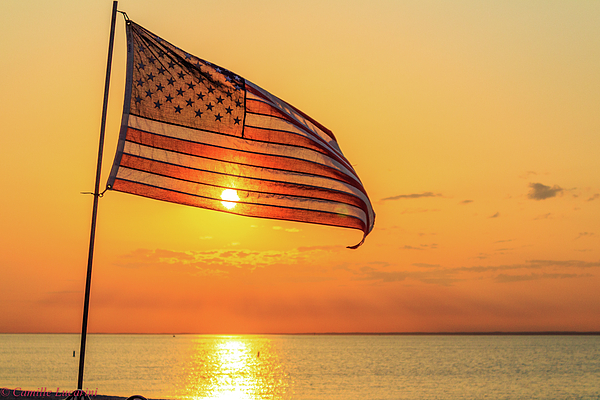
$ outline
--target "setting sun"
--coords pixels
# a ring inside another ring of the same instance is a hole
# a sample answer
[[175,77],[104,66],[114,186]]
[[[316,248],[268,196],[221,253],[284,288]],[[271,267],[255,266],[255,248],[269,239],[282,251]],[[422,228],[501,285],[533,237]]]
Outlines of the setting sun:
[[238,195],[236,190],[232,189],[226,189],[221,193],[221,198],[227,201],[222,201],[223,206],[230,210],[234,208],[236,204],[235,202],[239,201],[240,199]]

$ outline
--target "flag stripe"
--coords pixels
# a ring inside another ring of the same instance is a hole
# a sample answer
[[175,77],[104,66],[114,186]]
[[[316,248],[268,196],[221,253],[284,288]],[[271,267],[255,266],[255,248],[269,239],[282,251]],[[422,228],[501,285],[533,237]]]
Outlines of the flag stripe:
[[[307,177],[302,175],[292,176],[288,173],[283,173],[279,171],[266,171],[262,168],[250,167],[206,159],[201,161],[196,157],[172,153],[167,151],[158,151],[154,148],[132,144],[128,142],[125,146],[121,166],[179,179],[202,183],[225,188],[230,188],[292,196],[336,201],[357,207],[368,213],[367,200],[361,192],[350,192],[351,188],[329,179]],[[320,183],[324,186],[313,186]],[[200,164],[204,169],[197,168]],[[282,182],[281,178],[288,178]]]
[[[235,189],[240,200],[235,202],[236,206],[242,204],[256,204],[266,206],[284,207],[290,209],[331,213],[357,218],[363,221],[366,216],[362,210],[356,207],[332,201],[302,197],[276,195],[271,193],[254,192],[240,189]],[[192,195],[214,200],[223,201],[221,196],[227,187],[219,187],[195,182],[187,181],[137,170],[121,167],[117,175],[118,179],[145,184],[150,186]],[[222,205],[221,209],[226,208]]]
[[[318,171],[322,175],[310,174],[278,168],[271,168],[264,162],[259,167],[242,161],[248,161],[253,162],[254,158],[243,159],[235,154],[229,155],[230,151],[226,149],[213,148],[199,144],[191,144],[187,142],[141,131],[129,128],[126,142],[124,146],[123,153],[194,168],[200,165],[204,166],[204,170],[217,171],[243,177],[245,173],[254,178],[263,178],[319,187],[327,190],[342,191],[353,195],[362,201],[365,212],[369,212],[369,199],[360,189],[355,187],[352,183],[343,182],[336,176],[325,176],[323,171]],[[281,167],[281,163],[276,160],[271,164]],[[288,163],[287,168],[292,164]]]
[[[146,142],[142,144],[152,145],[155,141],[157,146],[163,145],[167,149],[189,154],[202,155],[212,158],[221,158],[227,161],[287,170],[325,176],[341,180],[364,192],[364,189],[356,176],[334,160],[322,154],[311,150],[289,146],[253,141],[241,138],[177,126],[172,126],[140,117],[130,116],[129,126],[140,132],[156,134]],[[167,141],[168,138],[181,140]]]
[[[231,135],[225,135],[209,131],[189,128],[177,125],[172,125],[138,116],[130,115],[129,122],[130,127],[166,136],[238,150],[267,155],[281,156],[303,160],[309,160],[313,163],[331,167],[354,179],[357,185],[363,187],[354,171],[341,164],[337,160],[312,150],[291,145],[281,145],[273,143],[258,142]],[[263,117],[266,121],[263,125],[286,128],[280,119]],[[255,122],[252,118],[253,114],[248,114],[246,118],[247,125]]]
[[367,228],[362,220],[352,217],[335,213],[331,213],[325,212],[259,204],[248,204],[240,203],[236,204],[235,211],[229,211],[222,205],[223,201],[206,198],[201,196],[182,193],[173,190],[169,190],[140,183],[120,179],[116,179],[112,187],[115,190],[138,195],[159,200],[225,212],[234,213],[238,215],[312,223],[358,229],[363,231]]

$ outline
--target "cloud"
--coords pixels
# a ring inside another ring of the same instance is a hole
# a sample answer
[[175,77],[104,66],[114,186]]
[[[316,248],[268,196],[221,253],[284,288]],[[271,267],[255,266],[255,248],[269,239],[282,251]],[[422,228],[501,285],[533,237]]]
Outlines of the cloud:
[[284,228],[280,226],[273,226],[272,229],[275,230],[284,230],[285,232],[296,233],[301,231],[300,229],[294,228]]
[[413,208],[411,209],[407,209],[401,212],[400,214],[412,214],[417,213],[436,212],[441,210],[439,209],[429,209],[417,208]]
[[526,171],[526,172],[519,176],[519,177],[523,179],[527,179],[532,175],[538,175],[538,173],[534,171]]
[[589,262],[577,260],[531,260],[527,261],[533,266],[546,267],[565,267],[588,268],[595,268],[600,267],[600,262]]
[[501,213],[497,212],[496,213],[489,217],[490,218],[498,218],[500,214]]
[[433,249],[437,249],[437,243],[434,243],[430,244],[420,244],[419,247],[412,246],[408,245],[406,245],[400,248],[400,249],[413,250],[424,250],[428,248]]
[[480,273],[501,271],[520,270],[539,270],[545,268],[550,268],[554,269],[559,268],[578,268],[582,269],[593,268],[600,268],[600,261],[596,262],[589,262],[578,260],[529,260],[522,264],[516,263],[517,264],[499,265],[460,267],[452,269],[451,271],[458,272],[476,272]]
[[368,267],[362,267],[355,273],[359,276],[355,279],[363,281],[379,281],[385,283],[406,281],[408,279],[430,284],[435,284],[445,286],[449,286],[460,280],[450,276],[449,271],[440,270],[436,269],[427,271],[383,271]]
[[436,194],[432,192],[426,192],[422,193],[406,194],[383,198],[382,201],[390,200],[411,199],[421,198],[428,197],[441,197],[442,195],[438,193],[439,194]]
[[418,263],[414,263],[411,265],[423,268],[440,268],[441,266],[440,264],[436,264]]
[[297,251],[302,253],[305,252],[321,251],[328,252],[338,252],[345,249],[343,246],[330,245],[328,246],[314,246],[298,247]]
[[508,248],[499,248],[495,250],[497,253],[501,254],[505,254],[505,252],[509,251],[513,251],[514,249],[515,248],[510,248],[506,247]]
[[593,201],[599,198],[600,198],[600,194],[597,193],[595,194],[591,197],[588,199],[586,200],[589,201]]
[[463,200],[463,201],[459,203],[461,204],[468,204],[473,203],[473,200]]
[[425,250],[422,248],[416,247],[408,245],[404,245],[406,246],[401,247],[401,249],[412,250]]
[[517,282],[537,280],[542,279],[565,279],[583,277],[590,277],[590,274],[568,274],[546,273],[537,274],[533,273],[528,275],[515,275],[499,274],[495,279],[496,282],[503,283]]
[[557,185],[555,185],[552,187],[544,185],[541,183],[530,183],[529,186],[531,189],[528,195],[528,199],[538,200],[542,200],[554,197],[559,193],[560,193],[565,189],[563,189]]
[[378,227],[377,229],[378,231],[395,230],[400,230],[404,231],[404,228],[396,225],[388,227]]
[[578,233],[580,234],[575,238],[576,240],[581,238],[584,237],[594,236],[594,233],[590,232],[580,232],[582,233]]
[[581,270],[600,269],[600,262],[589,262],[578,260],[529,260],[523,263],[500,265],[472,266],[445,269],[443,270],[432,270],[432,272],[443,272],[440,277],[451,277],[456,279],[471,280],[490,279],[497,283],[508,283],[528,281],[535,281],[545,279],[559,279],[586,278],[595,276]]
[[405,271],[380,271],[370,267],[364,267],[359,270],[364,275],[359,278],[361,280],[380,280],[384,282],[392,282],[403,281],[411,275]]
[[[322,250],[322,248],[316,248],[310,249],[303,248],[284,251],[259,251],[224,249],[218,249],[207,251],[175,251],[159,249],[152,250],[148,249],[139,249],[124,255],[114,264],[126,268],[167,268],[195,274],[213,275],[217,274],[223,276],[229,274],[232,270],[241,269],[249,271],[274,265],[291,265],[300,262],[306,258],[302,253],[308,251]],[[310,257],[318,257],[313,252]]]

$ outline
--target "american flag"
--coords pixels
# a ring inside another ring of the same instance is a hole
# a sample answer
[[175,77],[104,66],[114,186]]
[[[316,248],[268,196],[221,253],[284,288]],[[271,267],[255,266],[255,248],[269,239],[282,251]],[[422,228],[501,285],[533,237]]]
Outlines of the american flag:
[[358,229],[364,233],[362,241],[351,249],[358,247],[373,228],[375,215],[367,194],[358,176],[340,149],[332,132],[299,110],[234,73],[183,51],[130,20],[127,24],[128,57],[124,109],[118,146],[107,188],[160,200],[248,216],[313,223]]

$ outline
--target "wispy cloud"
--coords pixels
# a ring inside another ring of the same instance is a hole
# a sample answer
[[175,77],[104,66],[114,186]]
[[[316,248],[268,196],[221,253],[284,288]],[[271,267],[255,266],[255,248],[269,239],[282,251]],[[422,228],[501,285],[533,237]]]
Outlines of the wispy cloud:
[[544,268],[579,268],[581,269],[596,268],[600,267],[600,262],[589,262],[578,260],[529,260],[524,263],[509,264],[485,266],[476,266],[455,268],[454,271],[461,272],[490,272],[499,271],[522,270],[538,270]]
[[[200,279],[203,283],[212,282],[217,286],[221,282],[254,282],[261,285],[271,283],[290,282],[294,284],[301,282],[318,282],[336,280],[354,280],[358,268],[365,266],[364,262],[345,265],[337,252],[344,251],[345,246],[316,246],[293,249],[260,251],[244,249],[220,248],[203,251],[181,251],[141,249],[121,256],[114,264],[126,269],[137,269],[155,273],[183,276],[190,280]],[[378,270],[386,270],[387,264],[371,262],[366,264]],[[122,273],[135,273],[127,270]]]
[[312,252],[316,251],[331,252],[338,252],[345,249],[343,246],[338,246],[333,245],[329,246],[315,246],[299,247],[297,250],[300,252]]
[[543,279],[566,279],[584,277],[590,277],[590,274],[568,274],[546,273],[536,274],[538,273],[533,273],[526,275],[517,275],[499,274],[494,280],[500,283],[508,283],[517,282],[538,280]]
[[578,236],[574,239],[576,240],[579,239],[583,237],[589,237],[594,236],[594,233],[592,232],[580,232]]
[[469,204],[475,202],[472,200],[466,199],[468,200],[464,200],[459,203],[462,204],[466,204],[464,205]]
[[435,284],[445,286],[449,286],[462,279],[452,276],[450,272],[442,269],[436,269],[421,271],[385,271],[379,270],[369,267],[363,267],[356,271],[356,279],[366,281],[378,281],[386,283],[404,281],[408,279],[429,284]]
[[382,201],[392,200],[409,199],[425,198],[430,197],[440,197],[443,195],[439,193],[438,194],[431,192],[424,192],[422,193],[404,194],[383,198]]
[[285,232],[296,233],[301,231],[300,229],[294,228],[284,228],[280,226],[273,226],[272,229],[275,230],[284,230]]
[[431,209],[415,208],[411,208],[409,209],[404,210],[399,214],[411,214],[420,213],[433,212],[437,212],[441,210],[439,209]]
[[591,197],[586,200],[588,201],[593,201],[599,198],[600,198],[600,194],[597,193],[595,194]]
[[423,248],[411,246],[409,245],[404,245],[404,246],[400,248],[406,250],[424,250]]
[[300,250],[280,251],[260,251],[220,249],[205,251],[175,251],[159,249],[152,250],[148,249],[139,249],[120,257],[115,264],[126,268],[178,268],[184,271],[196,272],[201,271],[207,275],[212,270],[211,274],[226,275],[231,268],[243,268],[251,270],[257,268],[275,264],[293,264],[304,258]]
[[578,260],[529,260],[528,262],[533,266],[548,267],[546,266],[555,267],[583,268],[595,268],[600,267],[600,262],[589,262]]
[[421,244],[417,247],[418,246],[405,245],[399,249],[412,250],[420,250],[433,249],[437,249],[438,246],[437,243],[433,243],[431,244]]
[[518,177],[524,179],[528,179],[533,175],[538,175],[538,173],[534,171],[527,171]]
[[499,265],[489,265],[447,268],[437,264],[413,263],[412,266],[419,267],[418,271],[407,271],[403,269],[404,274],[396,273],[389,271],[374,271],[364,272],[363,278],[387,280],[400,279],[409,279],[429,283],[434,283],[446,286],[460,281],[488,279],[498,283],[506,283],[547,279],[564,279],[587,278],[594,276],[591,272],[600,268],[600,262],[591,262],[579,260],[529,260],[523,263]]
[[497,211],[496,213],[490,216],[489,218],[498,218],[500,215],[499,211],[498,213]]
[[530,183],[529,186],[531,188],[528,194],[528,199],[538,200],[542,200],[554,197],[559,193],[565,190],[557,185],[551,187],[545,185],[541,183]]
[[348,269],[355,275],[357,280],[369,280],[387,282],[395,282],[409,280],[438,285],[449,286],[461,281],[488,279],[498,283],[509,283],[527,281],[533,281],[545,279],[564,279],[587,278],[595,276],[590,271],[600,268],[600,262],[589,262],[578,260],[529,260],[523,263],[499,265],[489,265],[449,268],[445,268],[438,264],[414,263],[410,265],[418,268],[418,270],[386,268],[377,268],[376,266],[352,268]]
[[440,264],[436,264],[420,263],[414,263],[411,265],[416,266],[422,268],[440,268],[441,266]]
[[[161,249],[139,249],[122,256],[115,265],[127,268],[133,268],[187,275],[192,279],[196,278],[250,282],[310,282],[339,280],[341,285],[343,282],[360,281],[370,284],[388,284],[405,282],[408,286],[417,282],[434,285],[451,286],[466,281],[486,280],[500,284],[509,284],[513,282],[553,279],[572,279],[593,276],[600,268],[600,261],[593,262],[578,260],[529,260],[521,263],[497,265],[487,265],[456,267],[445,267],[439,264],[418,262],[407,264],[400,262],[391,263],[377,260],[366,261],[341,259],[338,252],[343,251],[344,246],[315,246],[279,251],[259,251],[243,249],[222,248],[203,251],[177,251]],[[426,254],[423,250],[437,248],[437,244],[421,244],[412,246],[406,245],[404,249],[417,250],[419,254]]]

